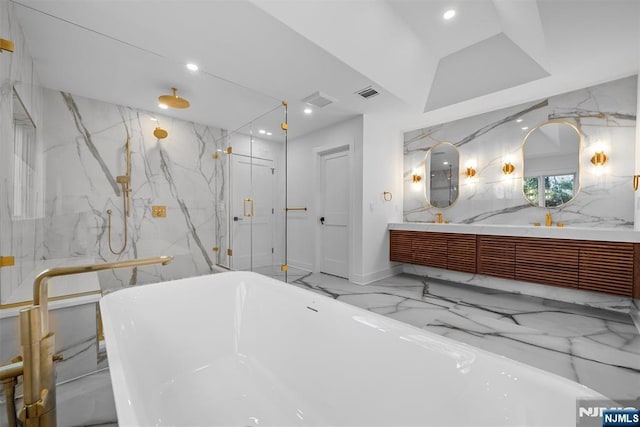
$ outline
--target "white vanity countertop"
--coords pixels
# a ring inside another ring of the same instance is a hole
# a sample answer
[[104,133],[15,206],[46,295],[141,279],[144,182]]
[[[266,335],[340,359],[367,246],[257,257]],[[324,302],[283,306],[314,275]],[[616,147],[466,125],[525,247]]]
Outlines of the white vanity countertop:
[[447,224],[408,222],[402,223],[389,223],[388,228],[392,230],[399,230],[471,234],[523,237],[556,238],[565,239],[640,243],[640,232],[632,229],[612,228],[594,228],[566,226],[562,227],[552,226],[552,227],[524,225],[460,224]]

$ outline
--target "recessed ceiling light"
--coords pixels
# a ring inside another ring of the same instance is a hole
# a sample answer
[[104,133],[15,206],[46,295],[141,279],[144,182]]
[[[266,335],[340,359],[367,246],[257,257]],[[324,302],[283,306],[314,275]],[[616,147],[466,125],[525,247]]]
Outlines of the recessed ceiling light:
[[303,110],[305,114],[310,114],[312,113],[312,109],[310,108],[306,108]]
[[272,134],[272,132],[267,132],[266,134],[267,136],[271,136]]
[[516,120],[518,124],[519,123],[520,123],[524,120],[522,119],[518,119]]
[[456,11],[452,9],[449,10],[448,10],[443,14],[443,18],[446,20],[450,20],[451,19],[456,15]]
[[187,64],[186,65],[187,69],[189,69],[191,71],[198,71],[199,67],[195,64],[193,63],[189,63]]
[[264,129],[260,129],[259,132],[261,134],[266,134],[266,131]]
[[168,109],[168,106],[165,104],[160,103],[159,105],[158,103],[158,107],[162,109]]
[[526,126],[521,128],[523,130],[527,130],[530,128]]

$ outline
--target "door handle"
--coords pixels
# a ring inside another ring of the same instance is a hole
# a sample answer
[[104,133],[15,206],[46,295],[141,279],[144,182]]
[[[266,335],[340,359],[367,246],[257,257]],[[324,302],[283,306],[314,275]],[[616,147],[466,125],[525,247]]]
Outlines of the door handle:
[[[254,200],[251,198],[247,198],[243,200],[243,216],[246,217],[253,217],[254,215]],[[249,203],[250,207],[249,211],[247,211],[247,203]]]
[[323,217],[320,217],[320,222],[323,226],[324,225],[325,219],[324,215]]

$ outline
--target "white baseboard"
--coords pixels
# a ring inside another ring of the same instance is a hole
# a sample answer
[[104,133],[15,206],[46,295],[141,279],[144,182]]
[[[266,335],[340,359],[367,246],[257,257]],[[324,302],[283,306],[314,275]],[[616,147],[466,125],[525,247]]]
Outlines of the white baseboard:
[[355,274],[350,277],[350,282],[361,285],[365,285],[382,279],[400,274],[403,272],[403,266],[401,263],[400,265],[396,265],[386,269],[375,272],[359,275]]

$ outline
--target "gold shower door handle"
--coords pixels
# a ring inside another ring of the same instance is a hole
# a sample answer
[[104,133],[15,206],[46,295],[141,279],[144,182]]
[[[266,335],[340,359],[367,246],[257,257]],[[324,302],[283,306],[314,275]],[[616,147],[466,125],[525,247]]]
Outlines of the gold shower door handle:
[[[245,198],[243,201],[243,216],[248,217],[253,217],[254,215],[254,200],[251,198]],[[250,209],[247,213],[247,206],[248,202],[250,205]]]

